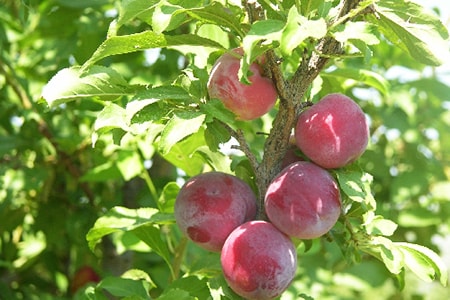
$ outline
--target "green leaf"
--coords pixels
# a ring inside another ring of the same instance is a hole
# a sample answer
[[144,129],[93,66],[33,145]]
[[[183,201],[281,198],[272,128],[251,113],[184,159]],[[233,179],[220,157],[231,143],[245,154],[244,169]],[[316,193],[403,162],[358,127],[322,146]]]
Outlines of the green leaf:
[[118,158],[116,163],[118,168],[121,173],[124,180],[128,181],[135,177],[140,175],[145,169],[143,164],[142,159],[137,151],[133,150],[122,150],[118,152]]
[[208,122],[212,121],[213,119],[217,119],[227,124],[233,124],[236,118],[236,115],[226,108],[223,104],[223,102],[217,99],[212,99],[204,103],[200,104],[200,110],[206,114],[208,118],[207,119]]
[[214,24],[222,27],[231,29],[231,31],[237,34],[242,37],[245,35],[242,29],[239,17],[233,14],[232,10],[228,7],[222,6],[224,5],[216,1],[211,4],[200,8],[195,8],[184,11],[192,17],[204,23]]
[[174,211],[174,206],[176,198],[179,192],[180,188],[176,182],[170,182],[165,185],[161,194],[158,200],[159,206],[162,212],[167,213],[173,213]]
[[358,82],[358,83],[362,83],[368,86],[373,87],[385,95],[388,95],[390,89],[390,85],[388,81],[384,77],[379,74],[375,72],[363,69],[349,68],[342,69],[341,67],[336,69],[329,72],[324,72],[320,75],[324,77],[328,76],[332,76],[345,78],[352,79]]
[[316,20],[309,20],[305,17],[299,14],[297,9],[294,5],[289,11],[286,27],[284,29],[282,33],[280,47],[284,55],[290,55],[294,49],[303,43],[306,39],[311,37],[317,39],[324,37],[327,33],[327,25],[325,20],[321,18]]
[[395,245],[392,241],[384,237],[378,236],[372,238],[367,245],[361,247],[361,250],[381,260],[385,265],[390,272],[394,274],[399,274],[402,270],[404,266],[404,259],[403,252],[399,249]]
[[[244,56],[240,68],[238,75],[242,82],[249,83],[248,76],[249,67],[252,62],[262,53],[265,47],[269,47],[273,44],[279,44],[281,39],[281,35],[285,24],[283,21],[277,20],[267,20],[257,21],[253,23],[249,31],[243,40],[243,44]],[[261,45],[256,46],[260,42],[262,42]]]
[[423,246],[410,243],[402,242],[396,242],[394,243],[403,254],[404,256],[404,262],[406,266],[418,276],[418,277],[427,282],[429,282],[437,278],[438,278],[443,286],[447,286],[448,276],[448,271],[444,262],[436,253],[429,249]]
[[127,35],[117,36],[113,36],[105,40],[97,49],[88,61],[84,62],[83,69],[85,69],[92,65],[96,62],[106,57],[115,55],[135,52],[153,48],[160,48],[184,45],[209,47],[222,49],[221,45],[213,41],[194,34],[170,35],[165,35],[160,33],[156,33],[152,31],[145,31],[143,32]]
[[157,209],[151,208],[147,208],[131,209],[119,206],[115,206],[104,215],[97,219],[93,227],[89,231],[86,237],[89,247],[93,251],[97,243],[99,243],[102,237],[115,232],[121,232],[130,231],[140,226],[148,224],[152,225],[155,224],[166,224],[175,222],[173,214],[167,214],[159,212]]
[[131,299],[151,299],[149,295],[150,284],[146,281],[142,280],[135,280],[127,278],[115,277],[106,277],[97,285],[97,289],[103,289],[113,296],[122,298],[129,297],[134,297]]
[[162,240],[160,227],[159,228],[152,224],[147,223],[147,224],[135,228],[131,231],[134,234],[150,247],[151,249],[164,259],[173,275],[173,271],[171,261],[171,256],[168,248],[165,242]]
[[158,296],[158,300],[171,300],[175,299],[180,300],[194,300],[199,299],[192,296],[186,291],[179,289],[170,289],[159,297]]
[[390,220],[385,219],[381,216],[379,215],[375,215],[374,211],[370,211],[365,214],[364,215],[364,224],[367,234],[372,235],[377,235],[390,236],[394,233],[398,226],[396,223]]
[[120,2],[119,12],[119,16],[117,20],[117,26],[119,27],[132,20],[140,15],[153,9],[159,1],[157,0],[124,0]]
[[199,112],[192,112],[186,111],[184,112],[176,113],[169,121],[162,132],[161,137],[159,144],[159,150],[162,155],[167,154],[174,145],[178,142],[190,135],[198,131],[202,125],[205,119],[205,115]]
[[230,140],[231,136],[228,130],[221,124],[216,120],[213,121],[208,123],[205,132],[205,140],[209,148],[213,151],[217,151],[217,150],[221,144],[225,143]]
[[113,100],[119,97],[130,94],[128,83],[123,78],[118,72],[110,68],[99,66],[94,66],[82,73],[80,67],[73,67],[62,69],[44,86],[42,93],[42,97],[47,103],[49,107],[54,107],[64,103],[78,99],[91,98],[95,97],[104,100]]
[[111,161],[109,161],[105,163],[97,166],[88,170],[83,176],[81,176],[80,180],[84,182],[97,182],[113,180],[122,178],[122,176],[116,164],[115,164]]
[[206,278],[200,279],[196,276],[188,276],[176,280],[171,283],[167,288],[163,295],[170,291],[170,290],[174,290],[179,289],[188,292],[190,296],[195,297],[192,299],[209,299],[211,295],[210,294],[208,285],[208,281]]
[[94,124],[94,131],[105,131],[109,130],[113,128],[119,128],[125,130],[123,131],[127,131],[130,129],[127,117],[127,113],[125,109],[120,106],[116,104],[111,102],[107,102],[101,112],[98,114]]
[[373,33],[375,30],[375,25],[365,22],[346,22],[344,26],[341,31],[335,32],[333,35],[336,40],[342,43],[344,43],[350,40],[359,40],[363,42],[368,45],[374,45],[379,43],[378,37]]
[[205,162],[203,158],[195,151],[200,147],[204,146],[205,142],[204,137],[204,131],[202,128],[198,132],[191,135],[172,146],[170,150],[167,154],[163,155],[164,158],[175,166],[179,168],[184,171],[187,175],[191,177],[201,172],[204,166]]
[[446,29],[437,16],[427,11],[421,6],[411,1],[381,0],[375,4],[376,14],[377,17],[371,17],[372,22],[379,25],[379,27],[386,37],[397,46],[406,51],[416,60],[422,63],[435,66],[440,65],[446,61],[449,55],[448,42],[449,35]]
[[337,170],[336,173],[339,185],[342,191],[353,201],[358,202],[364,204],[365,210],[372,210],[376,208],[376,203],[371,192],[370,186],[372,182],[372,175],[358,171],[346,170]]

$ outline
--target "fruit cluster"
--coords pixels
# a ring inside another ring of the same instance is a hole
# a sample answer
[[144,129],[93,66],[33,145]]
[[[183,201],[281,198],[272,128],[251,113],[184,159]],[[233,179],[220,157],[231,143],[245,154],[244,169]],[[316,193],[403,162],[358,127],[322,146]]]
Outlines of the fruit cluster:
[[[257,211],[255,194],[248,184],[235,176],[219,172],[208,172],[193,177],[182,186],[175,203],[175,219],[181,231],[199,246],[210,251],[221,252],[221,261],[224,277],[231,288],[238,294],[248,299],[273,299],[285,291],[293,279],[297,266],[297,253],[291,238],[314,239],[326,234],[336,223],[341,213],[341,202],[339,186],[327,169],[340,168],[353,162],[365,151],[368,141],[368,126],[363,112],[353,100],[341,94],[330,94],[300,114],[295,129],[294,142],[307,159],[290,158],[283,169],[269,184],[264,199],[264,209],[268,220],[255,220]],[[237,78],[242,50],[238,49],[219,58],[212,71],[208,85],[210,96],[222,100],[225,106],[243,120],[257,118],[271,109],[276,99],[276,91],[270,80],[261,74],[261,67],[255,62],[251,67],[250,85],[241,84]]]

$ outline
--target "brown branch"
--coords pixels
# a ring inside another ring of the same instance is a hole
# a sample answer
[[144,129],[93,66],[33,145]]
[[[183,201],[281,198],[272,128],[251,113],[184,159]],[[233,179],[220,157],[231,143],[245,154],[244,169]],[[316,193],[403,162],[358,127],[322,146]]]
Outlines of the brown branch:
[[[279,110],[273,122],[273,125],[265,144],[263,158],[261,162],[256,169],[256,184],[259,190],[258,215],[258,219],[266,219],[265,213],[263,208],[264,202],[264,196],[268,186],[272,180],[279,172],[281,168],[281,162],[286,153],[289,143],[289,139],[296,121],[298,115],[308,103],[302,101],[307,90],[314,80],[325,67],[329,60],[329,57],[340,54],[342,50],[340,43],[330,37],[325,37],[318,41],[315,51],[310,54],[305,51],[301,62],[293,77],[289,80],[285,79],[279,66],[275,53],[271,50],[266,53],[267,64],[270,71],[270,75],[275,85],[279,95]],[[361,0],[343,0],[336,21],[343,23],[347,21],[351,11],[357,7]],[[259,10],[254,0],[243,2],[247,12],[251,23],[264,17]]]

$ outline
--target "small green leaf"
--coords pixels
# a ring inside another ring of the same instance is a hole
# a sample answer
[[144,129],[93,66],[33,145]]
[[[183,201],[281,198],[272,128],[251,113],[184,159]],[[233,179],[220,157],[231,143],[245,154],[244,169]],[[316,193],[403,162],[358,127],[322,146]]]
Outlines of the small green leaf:
[[183,289],[173,288],[175,289],[170,289],[168,290],[160,296],[159,295],[158,300],[171,300],[175,299],[180,300],[194,300],[199,299],[192,296],[186,291],[182,290]]
[[359,40],[363,42],[368,45],[374,45],[379,43],[378,37],[373,33],[375,30],[375,25],[365,22],[346,22],[342,30],[334,33],[333,35],[336,40],[342,43],[344,43],[350,40]]
[[448,42],[449,35],[445,27],[436,15],[428,12],[421,6],[411,1],[380,0],[375,3],[376,16],[371,17],[372,22],[379,25],[379,27],[387,38],[393,43],[402,49],[409,52],[410,55],[419,62],[426,64],[435,66],[440,65],[446,61],[449,55]]
[[142,280],[135,280],[127,278],[115,277],[106,277],[97,285],[97,289],[103,289],[113,296],[118,297],[122,299],[128,297],[134,297],[131,299],[136,299],[149,300],[151,299],[149,295],[150,284],[146,281]]
[[151,249],[164,259],[173,274],[173,272],[171,261],[171,257],[170,253],[166,244],[162,239],[161,232],[159,228],[152,224],[146,224],[135,228],[131,231],[134,234],[150,247]]
[[[241,63],[240,69],[238,74],[239,78],[242,82],[249,83],[248,76],[249,67],[252,62],[261,54],[261,50],[274,44],[278,44],[280,43],[282,31],[285,25],[284,21],[276,20],[267,20],[257,21],[253,23],[249,31],[243,40],[244,57]],[[260,42],[262,42],[261,45],[256,46]]]
[[151,208],[130,209],[125,207],[115,206],[104,215],[97,219],[93,227],[89,231],[86,237],[89,246],[91,250],[94,250],[96,244],[100,242],[101,238],[112,233],[122,231],[129,231],[146,224],[166,224],[174,222],[173,214],[160,213],[157,209]]
[[375,215],[374,211],[370,211],[363,215],[364,219],[364,224],[367,234],[372,235],[377,235],[390,236],[394,233],[398,226],[396,223],[390,220],[385,219],[381,216],[379,215]]
[[138,153],[134,150],[122,150],[118,152],[118,158],[116,163],[118,168],[121,173],[124,180],[128,181],[135,177],[140,175],[144,171],[144,167],[142,159]]
[[385,265],[390,272],[394,274],[399,274],[402,270],[404,266],[404,259],[403,252],[399,249],[395,245],[392,241],[384,237],[380,236],[376,236],[371,238],[370,242],[365,246],[361,247],[361,250],[381,260]]
[[78,99],[91,98],[95,97],[104,100],[113,100],[122,96],[129,95],[130,93],[128,84],[118,72],[110,68],[99,66],[94,66],[82,73],[80,67],[73,67],[60,70],[44,87],[42,93],[42,97],[47,103],[49,107],[54,107],[64,103]]
[[324,37],[327,33],[327,25],[324,19],[310,20],[303,16],[299,14],[297,9],[294,5],[289,11],[287,23],[282,33],[280,47],[282,51],[285,55],[290,55],[294,49],[303,43],[306,39],[311,37],[317,39]]
[[208,123],[205,132],[205,140],[209,148],[213,151],[217,151],[218,150],[220,145],[230,140],[231,136],[228,130],[221,124],[216,120],[213,121]]
[[115,128],[119,128],[127,132],[130,128],[128,122],[126,110],[120,106],[116,104],[111,102],[107,102],[105,106],[102,110],[97,116],[96,120],[94,124],[94,131],[106,131]]
[[366,85],[375,88],[383,94],[388,95],[390,89],[390,85],[388,81],[384,77],[379,74],[375,72],[363,69],[349,68],[343,69],[339,68],[328,72],[324,72],[320,75],[324,77],[328,76],[332,76],[345,78],[352,79],[358,82]]
[[198,131],[202,125],[205,119],[205,115],[199,112],[192,112],[186,111],[184,112],[176,113],[169,121],[162,132],[161,137],[159,144],[159,150],[163,155],[168,153],[173,146],[178,142],[190,135]]
[[186,13],[192,17],[204,23],[214,24],[226,28],[228,28],[242,37],[244,34],[240,21],[240,18],[234,14],[230,8],[224,6],[219,2],[216,1],[207,6],[185,10]]
[[371,192],[370,186],[372,181],[372,175],[358,171],[344,170],[337,170],[336,173],[339,185],[343,192],[353,201],[358,202],[364,204],[366,210],[372,210],[376,207],[376,203]]
[[[206,278],[200,279],[196,276],[187,276],[174,281],[167,287],[166,291],[174,290],[175,289],[179,289],[188,292],[190,296],[194,297],[194,299],[209,299],[211,295],[210,294],[208,286],[208,281]],[[163,295],[166,293],[164,291]]]
[[200,147],[205,146],[204,133],[203,127],[199,131],[189,136],[172,146],[170,150],[167,154],[163,155],[164,158],[175,166],[186,172],[187,175],[191,177],[200,173],[204,166],[205,162],[203,158],[195,151]]
[[404,256],[404,262],[406,266],[418,276],[418,277],[427,282],[429,282],[437,278],[438,278],[443,286],[447,286],[448,276],[448,271],[446,266],[444,262],[436,253],[429,249],[423,246],[410,243],[402,242],[396,242],[394,243],[403,254]]
[[200,105],[200,110],[206,114],[207,116],[207,121],[209,122],[213,120],[213,119],[217,119],[227,124],[233,124],[236,118],[236,115],[227,109],[220,100],[216,99],[211,99],[205,103]]
[[165,185],[161,194],[158,200],[159,206],[162,212],[169,213],[173,213],[174,211],[174,206],[176,198],[179,192],[180,188],[176,182],[170,182]]
[[123,25],[137,17],[145,12],[152,10],[159,1],[157,0],[124,0],[120,2],[119,12],[119,16],[117,22],[118,27]]

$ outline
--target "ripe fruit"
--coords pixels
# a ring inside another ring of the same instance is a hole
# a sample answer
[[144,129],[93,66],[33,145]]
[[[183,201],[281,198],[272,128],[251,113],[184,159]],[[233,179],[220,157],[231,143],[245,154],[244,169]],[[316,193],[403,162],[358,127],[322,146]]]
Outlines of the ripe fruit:
[[341,205],[339,188],[333,177],[324,169],[310,162],[302,161],[291,164],[283,169],[270,184],[265,195],[265,207],[266,213],[271,222],[281,231],[288,235],[302,239],[313,239],[321,236],[330,230],[337,221],[340,214]]
[[253,219],[256,214],[256,198],[252,190],[249,185],[240,179],[232,175],[219,172],[207,172],[193,177],[185,183],[179,192],[176,199],[174,210],[176,221],[181,231],[189,237],[193,242],[210,251],[220,251],[228,235],[237,227],[245,222]]
[[301,151],[315,163],[324,168],[337,168],[342,167],[354,161],[362,155],[368,145],[369,131],[365,116],[362,110],[353,100],[346,96],[341,94],[329,94],[310,108],[300,114],[295,129],[295,137],[297,145]]
[[291,240],[269,223],[264,221],[250,221],[238,227],[230,234],[223,247],[221,255],[221,263],[225,279],[231,288],[238,294],[247,299],[256,299],[261,300],[268,299],[272,299],[282,294],[287,288],[291,282],[295,274],[297,263],[297,258],[295,248]]
[[249,77],[250,85],[245,84],[239,81],[238,72],[239,71],[241,58],[243,54],[242,48],[236,48],[230,53],[225,53],[217,60],[212,69],[207,85],[208,91],[210,98],[216,98],[221,100],[226,108],[233,112],[239,120],[250,120],[258,118],[265,114],[272,108],[276,101],[277,97],[277,93],[272,81],[268,78],[263,76],[261,66],[256,62],[252,63],[249,68],[252,73]]
[[101,280],[99,276],[92,267],[88,266],[81,266],[75,273],[73,277],[71,282],[70,289],[71,293],[74,294],[81,288],[85,285],[91,282],[93,283],[97,283]]

